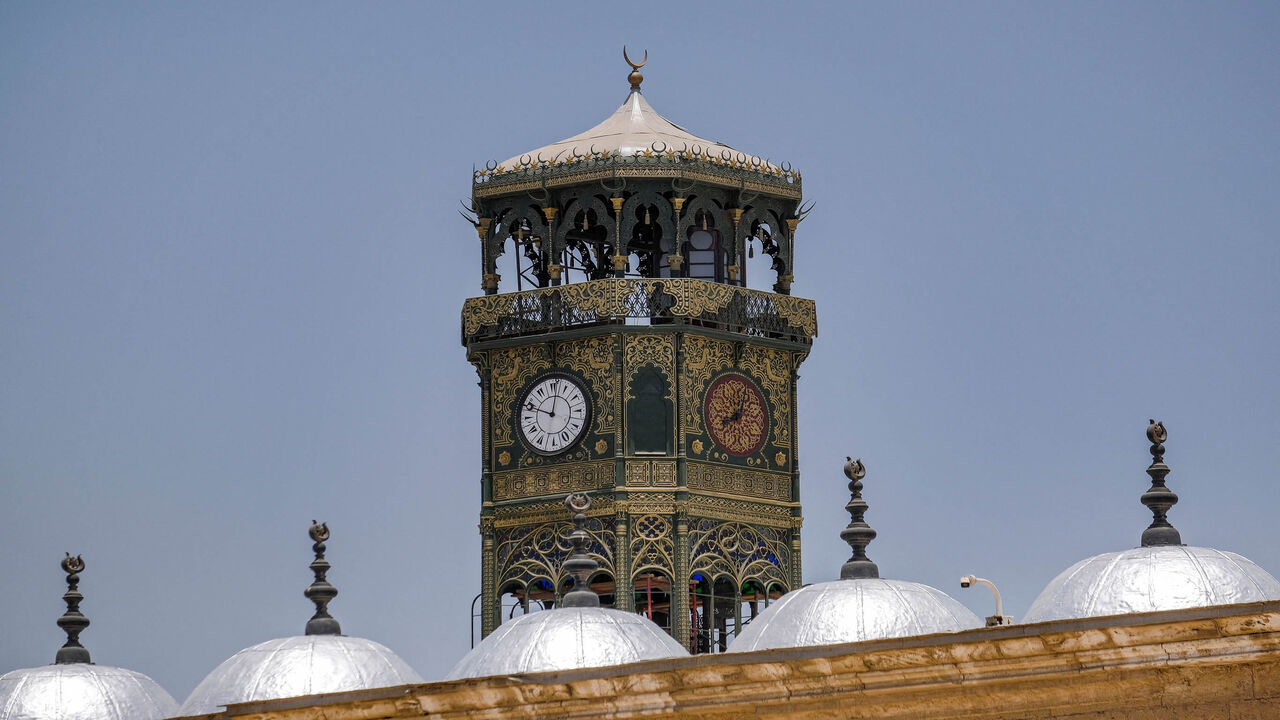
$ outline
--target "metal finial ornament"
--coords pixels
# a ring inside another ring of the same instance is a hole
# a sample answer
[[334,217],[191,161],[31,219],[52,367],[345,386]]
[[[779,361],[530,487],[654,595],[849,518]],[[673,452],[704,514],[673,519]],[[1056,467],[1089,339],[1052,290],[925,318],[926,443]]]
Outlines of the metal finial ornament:
[[878,566],[868,558],[865,551],[868,544],[876,537],[877,533],[864,520],[864,516],[869,506],[863,499],[861,493],[863,486],[861,481],[865,476],[866,469],[861,460],[855,460],[848,457],[843,469],[850,482],[848,486],[852,496],[846,508],[852,518],[849,524],[839,535],[852,547],[853,555],[841,566],[841,579],[879,578]]
[[628,80],[630,84],[630,89],[634,91],[639,91],[644,78],[638,70],[647,63],[647,49],[645,50],[644,59],[638,64],[631,60],[624,45],[623,51],[624,59],[632,69],[628,76]]
[[90,621],[79,611],[79,604],[84,598],[78,590],[79,573],[85,569],[85,564],[80,555],[73,557],[67,552],[60,566],[66,574],[67,590],[63,597],[67,607],[66,611],[56,622],[66,632],[67,641],[56,653],[55,664],[91,663],[90,654],[79,642],[79,634],[90,625]]
[[1149,508],[1153,515],[1153,522],[1142,532],[1141,543],[1143,547],[1178,545],[1182,544],[1179,532],[1168,521],[1166,515],[1169,509],[1178,502],[1178,496],[1165,485],[1165,478],[1170,471],[1163,458],[1165,449],[1163,443],[1167,438],[1167,432],[1162,422],[1151,419],[1145,434],[1151,443],[1150,452],[1153,459],[1146,471],[1151,478],[1152,485],[1141,497],[1142,504]]
[[326,523],[318,523],[314,520],[309,529],[309,535],[312,540],[315,558],[309,566],[314,574],[314,581],[304,592],[305,596],[315,604],[316,612],[306,624],[305,635],[341,635],[340,623],[328,613],[328,603],[338,594],[338,590],[326,580],[326,575],[331,566],[325,558],[325,542],[331,537]]
[[574,580],[573,589],[564,595],[561,603],[562,607],[600,607],[599,596],[590,589],[589,579],[592,573],[599,568],[598,562],[588,554],[587,547],[589,536],[585,529],[586,513],[592,506],[592,500],[587,493],[572,493],[565,498],[565,506],[575,513],[573,518],[574,528],[569,538],[573,546],[573,550],[563,564],[563,568]]

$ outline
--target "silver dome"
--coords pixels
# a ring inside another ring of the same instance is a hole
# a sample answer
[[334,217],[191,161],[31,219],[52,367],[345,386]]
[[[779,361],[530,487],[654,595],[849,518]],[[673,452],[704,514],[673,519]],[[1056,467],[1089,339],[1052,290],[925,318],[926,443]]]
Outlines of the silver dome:
[[445,679],[456,679],[617,665],[647,660],[688,656],[686,650],[658,626],[639,614],[598,607],[562,607],[553,610],[531,613],[501,625],[459,661]]
[[773,648],[824,645],[960,631],[982,626],[982,621],[964,606],[944,592],[920,583],[876,578],[858,578],[832,581],[806,586],[783,596],[747,625],[729,647],[730,652],[746,652]]
[[270,640],[240,651],[213,670],[195,689],[180,708],[181,715],[198,715],[217,711],[226,704],[419,683],[423,679],[392,651],[377,642],[360,638],[335,635],[308,635]]
[[1026,623],[1063,619],[1111,615],[1280,599],[1280,582],[1251,561],[1237,554],[1209,548],[1177,545],[1146,547],[1097,555],[1078,562],[1052,580],[1033,602],[1024,619]]
[[0,720],[158,720],[176,715],[179,707],[174,699],[148,676],[127,669],[84,663],[75,663],[16,670],[0,676]]

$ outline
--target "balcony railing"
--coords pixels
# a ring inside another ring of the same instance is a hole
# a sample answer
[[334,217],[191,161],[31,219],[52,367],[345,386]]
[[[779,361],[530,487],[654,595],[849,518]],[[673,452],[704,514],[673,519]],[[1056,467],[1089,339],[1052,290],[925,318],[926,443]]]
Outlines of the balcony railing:
[[580,327],[607,324],[688,324],[710,327],[751,336],[809,344],[817,334],[816,307],[812,300],[754,290],[696,279],[671,278],[667,279],[606,279],[519,292],[477,297],[466,300],[462,312],[462,341],[465,346],[475,341],[528,336]]

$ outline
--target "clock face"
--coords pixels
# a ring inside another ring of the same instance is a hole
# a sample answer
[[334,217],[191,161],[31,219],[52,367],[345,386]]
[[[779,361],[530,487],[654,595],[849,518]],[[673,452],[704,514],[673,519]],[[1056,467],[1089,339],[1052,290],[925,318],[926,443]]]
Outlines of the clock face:
[[754,383],[741,375],[724,375],[712,383],[705,396],[704,417],[711,437],[717,445],[730,454],[737,456],[751,455],[761,448],[766,438],[768,424],[767,405]]
[[581,438],[587,429],[590,416],[590,405],[583,387],[573,379],[565,375],[547,375],[535,382],[520,400],[518,420],[521,435],[526,445],[533,451],[543,455],[554,455],[566,451]]

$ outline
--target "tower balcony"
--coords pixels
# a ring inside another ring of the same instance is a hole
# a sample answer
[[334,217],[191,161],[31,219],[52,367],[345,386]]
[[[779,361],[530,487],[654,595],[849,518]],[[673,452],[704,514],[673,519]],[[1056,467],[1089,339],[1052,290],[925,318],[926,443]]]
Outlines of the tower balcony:
[[571,329],[607,325],[689,325],[712,328],[751,337],[774,339],[809,346],[817,333],[816,308],[813,300],[689,278],[614,278],[466,299],[462,312],[462,343],[465,347],[477,342],[529,337]]

